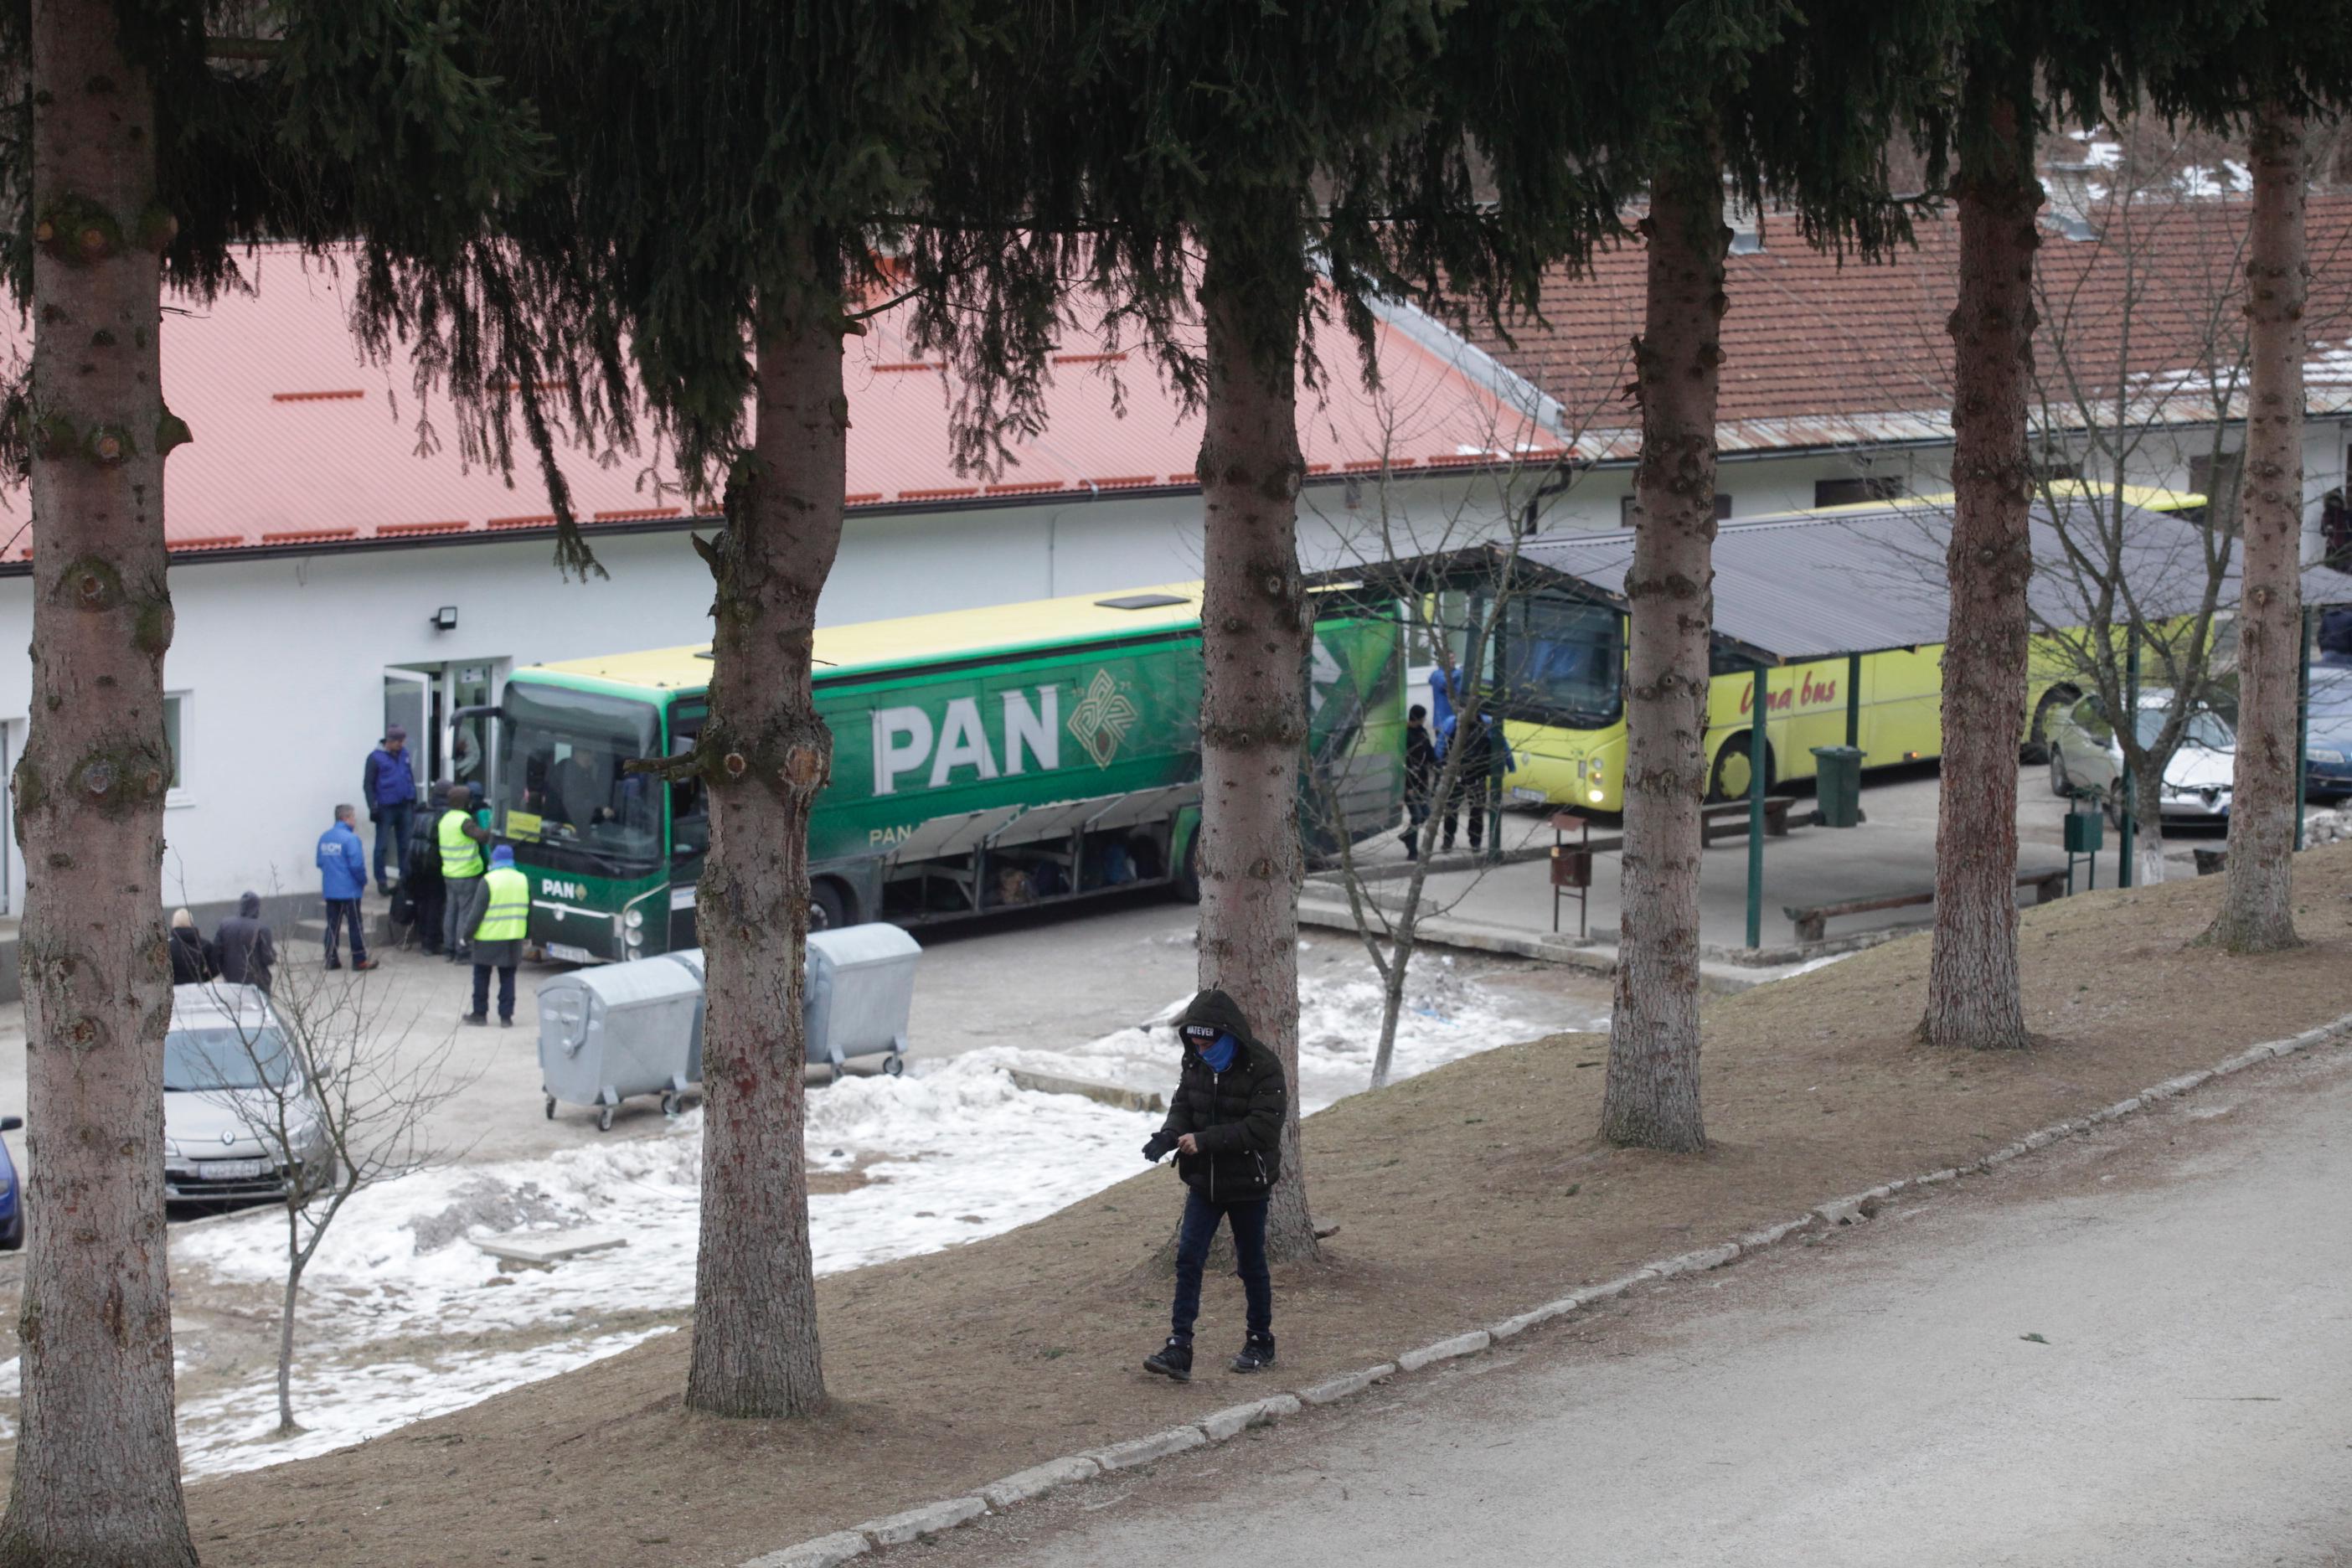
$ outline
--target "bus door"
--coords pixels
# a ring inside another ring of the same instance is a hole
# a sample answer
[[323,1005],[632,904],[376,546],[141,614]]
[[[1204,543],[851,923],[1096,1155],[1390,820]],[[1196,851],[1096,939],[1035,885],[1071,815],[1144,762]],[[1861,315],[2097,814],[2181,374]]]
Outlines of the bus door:
[[1864,706],[1861,740],[1864,767],[1878,768],[1940,755],[1941,644],[1911,650],[1894,650],[1870,655],[1863,659]]

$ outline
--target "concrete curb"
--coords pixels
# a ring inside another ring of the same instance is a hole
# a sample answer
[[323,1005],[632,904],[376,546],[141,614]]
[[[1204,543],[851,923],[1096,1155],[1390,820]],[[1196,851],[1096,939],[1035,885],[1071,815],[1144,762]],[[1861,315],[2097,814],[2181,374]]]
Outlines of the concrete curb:
[[1200,1422],[1047,1462],[979,1489],[978,1494],[948,1500],[790,1546],[748,1561],[740,1568],[833,1568],[875,1549],[940,1532],[1065,1486],[1233,1439],[1250,1428],[1353,1397],[1389,1377],[1480,1353],[1538,1325],[1623,1294],[1643,1281],[1711,1270],[1819,1227],[1833,1228],[1874,1216],[1886,1199],[1902,1191],[1949,1183],[2178,1097],[2216,1079],[2325,1044],[2341,1042],[2352,1030],[2352,1013],[2295,1036],[2247,1047],[2209,1069],[2184,1073],[2098,1110],[2040,1129],[1965,1166],[1948,1167],[1826,1201],[1806,1214],[1721,1244],[1663,1258],[1604,1284],[1589,1287],[1502,1321],[1402,1352],[1394,1361],[1337,1374],[1287,1393],[1213,1413]]

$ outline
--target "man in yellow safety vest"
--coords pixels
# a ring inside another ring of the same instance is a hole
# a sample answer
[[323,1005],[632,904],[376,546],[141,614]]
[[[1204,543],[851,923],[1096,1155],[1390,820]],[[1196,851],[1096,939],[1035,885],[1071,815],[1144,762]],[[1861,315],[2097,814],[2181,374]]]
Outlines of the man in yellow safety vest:
[[472,1005],[461,1021],[475,1026],[487,1025],[489,979],[494,968],[499,975],[499,1021],[501,1028],[513,1026],[516,971],[528,928],[530,902],[528,878],[515,868],[512,848],[500,845],[491,851],[489,868],[479,879],[486,899],[471,936],[472,971]]
[[451,786],[447,795],[448,806],[436,822],[436,837],[445,887],[444,917],[444,961],[454,963],[464,960],[467,941],[478,916],[484,870],[483,848],[491,836],[473,819],[471,789],[462,784]]

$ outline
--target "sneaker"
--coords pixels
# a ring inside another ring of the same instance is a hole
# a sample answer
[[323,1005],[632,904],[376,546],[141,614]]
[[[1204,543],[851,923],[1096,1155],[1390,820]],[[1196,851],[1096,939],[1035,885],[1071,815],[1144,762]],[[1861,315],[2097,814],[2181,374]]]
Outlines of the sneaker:
[[487,1014],[469,1013],[461,1016],[461,1023],[468,1026],[488,1026],[488,1018]]
[[502,1028],[511,1028],[515,1022],[511,1016],[501,1016],[499,1021],[499,1026]]
[[1192,1361],[1192,1349],[1191,1344],[1171,1335],[1160,1349],[1146,1358],[1143,1364],[1148,1372],[1181,1383],[1190,1382]]
[[362,959],[355,962],[352,966],[355,972],[369,972],[376,970],[380,967],[380,962],[373,959]]
[[[323,967],[329,971],[341,971],[344,966],[341,960],[335,957],[329,957],[325,962]],[[368,965],[362,965],[360,967],[373,967]]]
[[1271,1334],[1250,1333],[1246,1338],[1244,1347],[1230,1363],[1230,1371],[1238,1373],[1250,1373],[1273,1366],[1276,1359],[1276,1342]]

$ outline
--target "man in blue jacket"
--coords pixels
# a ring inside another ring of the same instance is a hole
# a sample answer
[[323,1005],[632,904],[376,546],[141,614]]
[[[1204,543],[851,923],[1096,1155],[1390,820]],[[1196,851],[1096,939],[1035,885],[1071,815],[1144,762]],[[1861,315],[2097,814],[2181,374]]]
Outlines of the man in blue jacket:
[[354,971],[373,971],[379,965],[366,954],[361,903],[369,881],[364,848],[355,830],[356,809],[349,805],[337,805],[334,824],[319,838],[316,858],[327,914],[325,938],[325,968],[340,970],[339,942],[341,925],[348,922]]
[[395,723],[388,725],[379,747],[371,752],[364,768],[362,796],[375,827],[373,868],[379,891],[389,896],[392,879],[400,869],[417,795],[412,763],[405,751],[405,728]]

